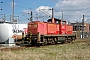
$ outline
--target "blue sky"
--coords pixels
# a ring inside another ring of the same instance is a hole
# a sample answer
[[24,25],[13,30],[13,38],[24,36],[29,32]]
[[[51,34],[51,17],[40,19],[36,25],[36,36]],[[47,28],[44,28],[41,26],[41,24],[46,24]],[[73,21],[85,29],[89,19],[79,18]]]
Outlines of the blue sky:
[[[62,12],[63,10],[63,17],[64,15],[63,19],[67,21],[74,22],[81,22],[82,20],[82,15],[85,15],[85,21],[87,21],[87,19],[90,19],[90,0],[13,0],[15,1],[14,5],[15,4],[14,14],[15,16],[19,16],[20,22],[25,23],[29,22],[28,19],[29,17],[30,19],[30,15],[28,14],[27,13],[31,11],[33,11],[33,20],[37,20],[35,19],[37,13],[39,17],[44,16],[43,18],[37,18],[42,21],[43,19],[45,21],[49,18],[51,17],[48,17],[48,14],[50,15],[51,15],[51,11],[46,10],[44,11],[40,11],[38,10],[45,9],[49,9],[54,8],[54,14],[56,18],[60,18],[61,20],[62,14],[61,10]],[[12,15],[12,0],[0,0],[0,2],[2,2],[4,3],[0,3],[0,8],[4,9],[0,11],[0,14],[5,14],[6,16],[6,20],[10,21],[8,20],[10,20],[10,15]],[[45,13],[46,13],[47,13],[46,15]],[[89,20],[88,22],[90,22]]]

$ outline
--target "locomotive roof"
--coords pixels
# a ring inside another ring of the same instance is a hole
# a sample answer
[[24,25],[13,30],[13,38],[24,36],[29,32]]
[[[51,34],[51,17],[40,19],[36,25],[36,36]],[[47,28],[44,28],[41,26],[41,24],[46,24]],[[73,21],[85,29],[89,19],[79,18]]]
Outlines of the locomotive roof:
[[[67,22],[65,20],[54,18],[55,21],[60,21]],[[52,21],[52,19],[48,19],[47,21]]]

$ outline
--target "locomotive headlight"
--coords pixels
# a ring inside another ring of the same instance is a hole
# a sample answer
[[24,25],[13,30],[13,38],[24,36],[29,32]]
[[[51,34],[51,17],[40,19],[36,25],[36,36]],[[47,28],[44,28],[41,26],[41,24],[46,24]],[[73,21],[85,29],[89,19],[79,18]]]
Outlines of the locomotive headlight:
[[29,39],[28,37],[27,40]]

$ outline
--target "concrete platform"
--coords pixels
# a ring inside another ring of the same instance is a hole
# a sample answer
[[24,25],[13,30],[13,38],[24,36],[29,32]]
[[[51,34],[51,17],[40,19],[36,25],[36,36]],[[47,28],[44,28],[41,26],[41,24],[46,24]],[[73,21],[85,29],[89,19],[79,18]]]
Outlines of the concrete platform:
[[14,44],[0,44],[0,47],[13,47],[17,45]]

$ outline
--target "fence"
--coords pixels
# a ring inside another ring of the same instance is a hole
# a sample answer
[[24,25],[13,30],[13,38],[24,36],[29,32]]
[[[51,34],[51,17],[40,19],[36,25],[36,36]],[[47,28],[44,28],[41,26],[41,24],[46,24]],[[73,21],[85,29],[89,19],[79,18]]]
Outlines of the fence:
[[[82,31],[75,31],[77,32],[73,32],[76,34],[77,38],[78,39],[82,39]],[[90,31],[88,32],[83,32],[83,38],[90,38]]]

